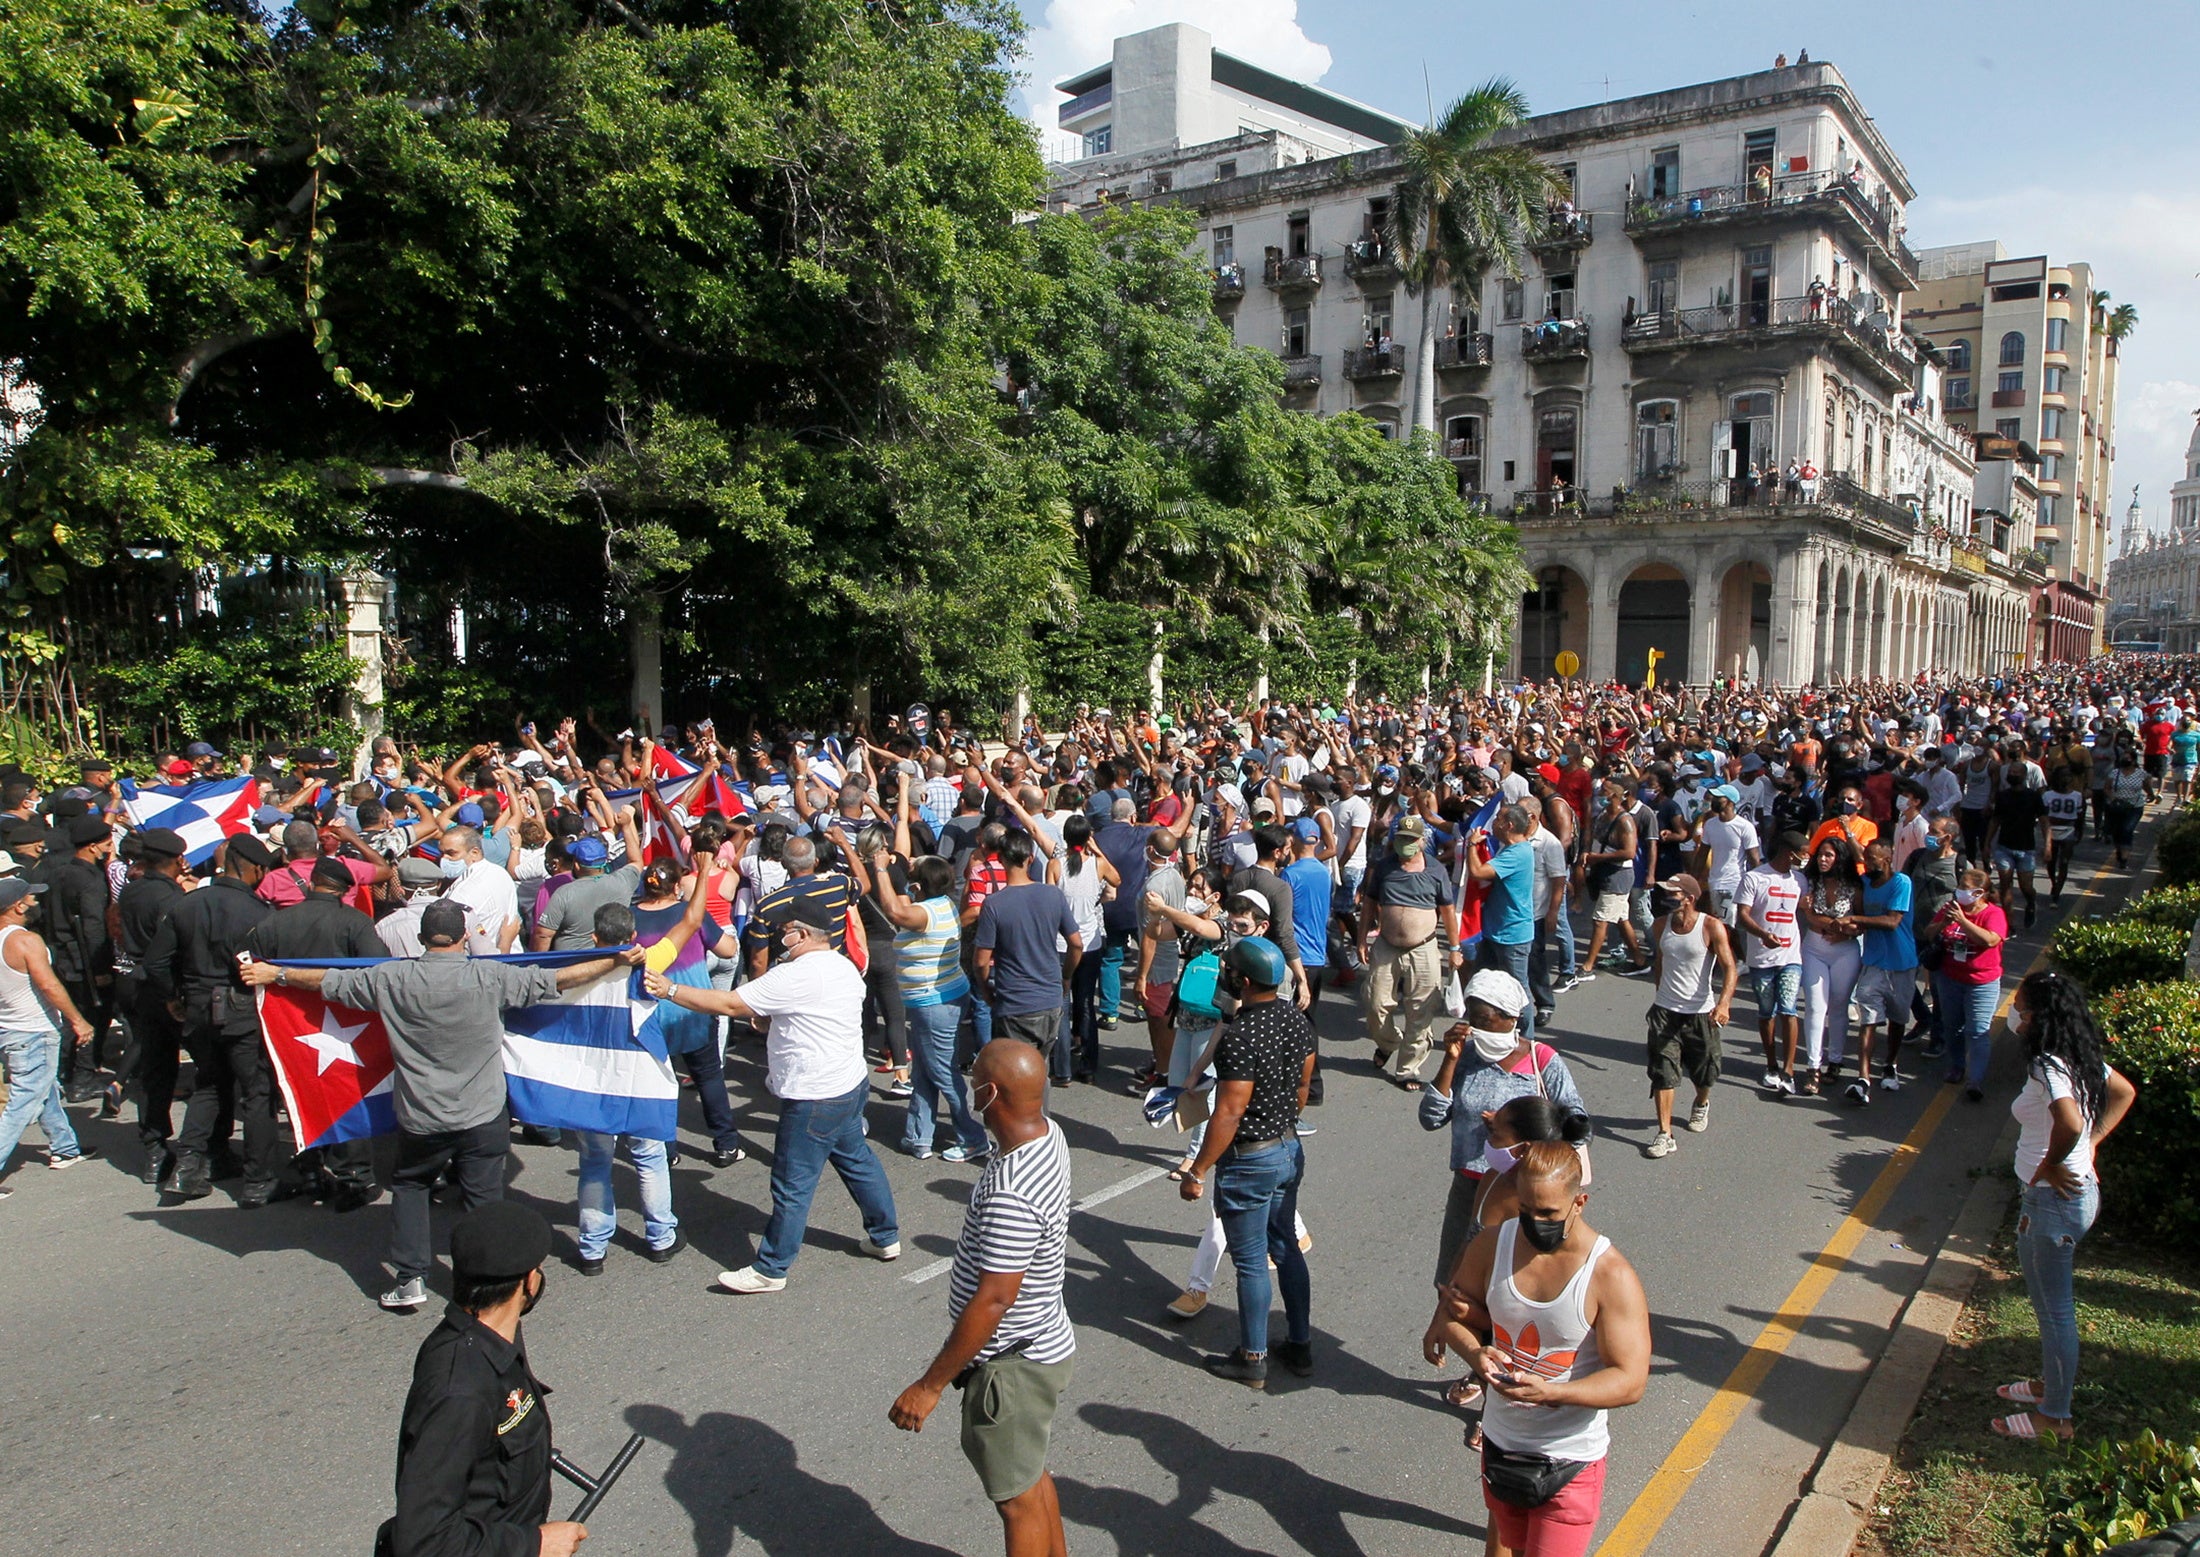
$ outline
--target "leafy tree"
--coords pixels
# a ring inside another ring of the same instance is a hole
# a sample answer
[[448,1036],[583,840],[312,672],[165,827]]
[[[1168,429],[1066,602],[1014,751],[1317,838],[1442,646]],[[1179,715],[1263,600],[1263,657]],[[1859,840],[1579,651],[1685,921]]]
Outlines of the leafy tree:
[[1511,82],[1497,77],[1454,100],[1433,125],[1409,130],[1398,145],[1402,173],[1390,207],[1388,242],[1399,258],[1407,291],[1422,303],[1413,380],[1413,428],[1435,433],[1435,295],[1454,287],[1476,296],[1491,268],[1517,278],[1523,230],[1544,219],[1548,203],[1564,193],[1565,182],[1527,148],[1494,139],[1528,117],[1527,100]]

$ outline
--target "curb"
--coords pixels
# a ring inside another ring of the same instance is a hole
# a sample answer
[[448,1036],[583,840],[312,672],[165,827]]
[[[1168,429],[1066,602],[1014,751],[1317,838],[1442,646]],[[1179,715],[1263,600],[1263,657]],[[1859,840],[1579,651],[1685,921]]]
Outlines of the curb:
[[[1979,1179],[1974,1184],[1917,1291],[1907,1300],[1846,1421],[1804,1482],[1764,1557],[1847,1557],[1864,1525],[1876,1513],[1878,1494],[1926,1386],[1968,1304],[1992,1240],[2017,1196],[2018,1184],[2006,1166],[2013,1158],[2019,1131],[2014,1118],[2007,1120]],[[2148,817],[2146,851],[2129,878],[2125,894],[2133,897],[2160,874],[2152,850],[2160,818]],[[2044,966],[2048,952],[2043,944],[2038,963]]]
[[1767,1557],[1845,1557],[1876,1507],[1878,1493],[1894,1454],[1953,1331],[1962,1318],[1991,1243],[2017,1193],[2015,1178],[2000,1166],[2013,1156],[2018,1129],[2011,1119],[1994,1146],[1989,1168],[1978,1178],[1919,1287],[1906,1304],[1841,1431],[1813,1471]]

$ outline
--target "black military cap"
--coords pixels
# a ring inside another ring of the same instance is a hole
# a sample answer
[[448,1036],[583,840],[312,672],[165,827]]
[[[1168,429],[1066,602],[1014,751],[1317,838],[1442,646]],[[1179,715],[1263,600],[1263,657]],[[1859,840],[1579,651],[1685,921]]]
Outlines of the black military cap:
[[244,832],[229,837],[227,848],[227,858],[232,862],[240,860],[263,869],[274,869],[280,862],[278,856],[258,837]]
[[187,853],[188,847],[180,833],[170,828],[152,828],[135,835],[142,854],[148,857],[181,857]]
[[450,1253],[455,1276],[462,1281],[480,1282],[518,1279],[541,1267],[551,1250],[551,1229],[545,1218],[532,1208],[510,1200],[491,1201],[469,1212],[452,1228]]
[[89,778],[97,774],[111,775],[114,770],[113,763],[107,759],[95,757],[83,761],[80,766],[81,777]]
[[110,836],[111,830],[105,819],[95,814],[86,813],[70,819],[65,829],[65,833],[69,846],[74,849],[105,840]]
[[322,856],[315,864],[310,874],[311,886],[344,892],[350,891],[355,884],[352,874],[343,861],[333,856]]
[[35,818],[9,816],[0,818],[0,846],[12,848],[23,844],[36,844],[49,841],[49,830],[44,823]]

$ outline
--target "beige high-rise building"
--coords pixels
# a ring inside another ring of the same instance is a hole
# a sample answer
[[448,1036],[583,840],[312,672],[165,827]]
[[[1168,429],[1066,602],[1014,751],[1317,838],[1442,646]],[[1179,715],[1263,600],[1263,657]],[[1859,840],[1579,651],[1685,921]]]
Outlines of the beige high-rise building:
[[2118,345],[2102,326],[2092,269],[2082,261],[2059,265],[2040,255],[2010,259],[1999,241],[1929,248],[1919,253],[1917,286],[1905,295],[1904,315],[1911,329],[1940,349],[1948,371],[1945,411],[1951,420],[1975,432],[2017,439],[2039,452],[2037,540],[2050,577],[2034,590],[2031,649],[2034,660],[2077,660],[2098,652],[2104,641],[2106,578],[2109,560]]

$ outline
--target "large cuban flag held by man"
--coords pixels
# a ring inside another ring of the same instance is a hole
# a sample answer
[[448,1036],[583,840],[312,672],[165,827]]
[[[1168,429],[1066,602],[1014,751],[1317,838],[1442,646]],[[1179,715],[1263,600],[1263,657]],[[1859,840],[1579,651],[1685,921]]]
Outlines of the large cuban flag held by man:
[[[678,1084],[656,1020],[657,1002],[641,993],[638,973],[601,978],[544,1004],[505,1012],[504,1065],[513,1118],[530,1125],[598,1131],[669,1141],[676,1135]],[[396,1132],[392,1094],[396,1061],[388,1034],[378,1013],[335,1004],[302,987],[275,985],[258,991],[263,1038],[301,1150]],[[512,964],[555,968],[601,956],[598,950],[497,957]],[[362,967],[384,959],[319,959],[282,963],[294,967]]]
[[137,788],[124,802],[132,822],[140,829],[167,828],[176,831],[185,841],[187,862],[198,868],[212,858],[224,838],[250,829],[257,791],[256,781],[247,777],[230,780],[194,782],[182,785]]

